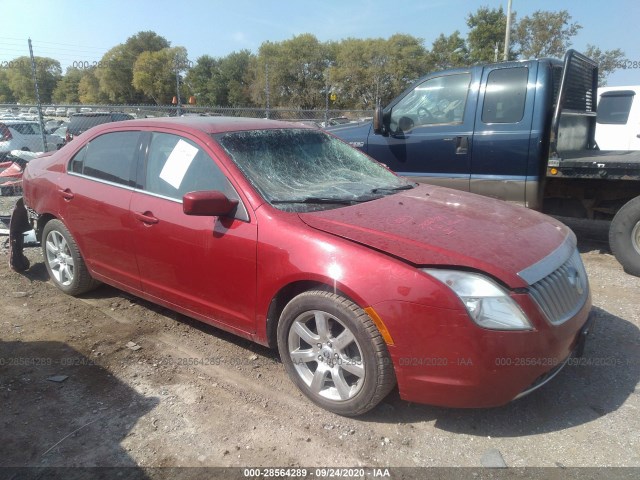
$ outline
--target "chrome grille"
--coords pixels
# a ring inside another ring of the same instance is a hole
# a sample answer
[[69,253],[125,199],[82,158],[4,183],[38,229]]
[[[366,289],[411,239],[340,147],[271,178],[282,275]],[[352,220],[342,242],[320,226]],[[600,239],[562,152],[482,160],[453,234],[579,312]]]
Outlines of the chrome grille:
[[539,306],[549,321],[556,325],[563,323],[573,316],[583,307],[589,293],[588,279],[579,253],[576,249],[571,256],[564,264],[547,276],[529,287],[529,293]]

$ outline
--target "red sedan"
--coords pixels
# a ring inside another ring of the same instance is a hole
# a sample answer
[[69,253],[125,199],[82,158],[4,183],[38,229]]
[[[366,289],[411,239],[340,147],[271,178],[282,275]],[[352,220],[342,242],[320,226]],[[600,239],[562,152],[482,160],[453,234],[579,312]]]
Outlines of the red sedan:
[[342,415],[359,415],[377,405],[397,384],[401,397],[409,401],[456,407],[485,407],[502,405],[546,383],[583,345],[591,306],[588,282],[572,232],[560,223],[535,212],[471,194],[408,182],[353,148],[323,131],[290,123],[238,118],[171,118],[118,122],[95,127],[55,154],[30,161],[24,176],[24,200],[42,246],[46,266],[55,285],[68,294],[79,295],[103,282],[278,350],[288,374],[305,395],[322,407]]

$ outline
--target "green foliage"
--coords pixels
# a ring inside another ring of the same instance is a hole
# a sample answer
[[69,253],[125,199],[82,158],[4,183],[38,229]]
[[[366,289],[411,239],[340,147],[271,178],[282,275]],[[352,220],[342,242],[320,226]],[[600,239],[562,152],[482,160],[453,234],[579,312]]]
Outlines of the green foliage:
[[78,92],[79,102],[86,104],[95,104],[108,103],[109,99],[108,95],[100,89],[100,83],[96,75],[96,67],[90,69],[84,70],[83,75],[79,83]]
[[582,27],[576,23],[569,23],[572,17],[565,9],[557,12],[545,11],[536,11],[530,16],[523,17],[517,24],[514,30],[514,41],[519,45],[521,58],[562,57],[567,49],[571,46],[571,38],[575,36]]
[[448,36],[442,34],[432,43],[432,47],[428,57],[431,65],[431,69],[435,71],[466,66],[469,64],[469,51],[465,42],[464,38],[461,37],[459,32],[455,31],[452,35]]
[[132,85],[146,96],[153,99],[156,104],[163,105],[170,104],[177,91],[179,80],[177,77],[187,63],[187,50],[183,47],[176,47],[174,48],[167,48],[157,51],[144,51],[138,56],[133,68],[133,76]]
[[252,106],[250,87],[252,83],[252,64],[254,57],[247,49],[239,52],[234,52],[227,56],[219,59],[206,55],[198,58],[195,66],[189,70],[185,78],[185,82],[191,94],[196,97],[198,104],[222,106]]
[[[34,103],[36,98],[30,57],[23,56],[15,59],[9,62],[9,67],[5,69],[5,73],[7,84],[15,100],[22,103]],[[46,57],[34,57],[36,68],[40,98],[43,103],[50,103],[52,99],[52,94],[55,87],[61,76],[61,68],[60,64],[57,60]]]
[[466,22],[470,30],[467,38],[467,42],[469,54],[469,61],[474,64],[481,63],[490,63],[496,61],[496,47],[498,50],[497,59],[502,60],[503,56],[506,26],[506,15],[501,6],[497,9],[490,9],[487,7],[481,7],[473,14],[468,14]]
[[[502,8],[480,7],[465,18],[470,31],[465,39],[458,30],[449,35],[440,34],[427,50],[422,39],[403,34],[396,34],[389,38],[345,39],[338,42],[321,42],[312,34],[302,34],[281,42],[264,42],[256,55],[245,49],[217,59],[205,54],[191,67],[184,47],[171,48],[170,42],[152,31],[139,32],[106,52],[96,67],[86,69],[68,68],[63,77],[58,61],[48,58],[36,57],[41,98],[44,103],[90,103],[169,104],[176,93],[176,72],[183,103],[191,96],[196,97],[198,105],[237,107],[267,106],[274,107],[312,109],[328,107],[338,109],[373,109],[378,101],[385,105],[414,81],[430,72],[494,61],[497,43],[499,60],[503,57],[506,17]],[[515,22],[516,14],[512,14],[512,46],[509,52],[509,59],[549,56],[562,57],[581,26],[572,22],[567,10],[556,11],[538,11]],[[0,69],[0,102],[34,103],[35,97],[29,57],[20,57],[9,62],[9,67]],[[590,44],[585,53],[599,63],[601,85],[625,57],[620,49],[603,51]]]
[[6,69],[0,67],[0,103],[13,103],[16,101],[8,82],[8,75]]
[[133,70],[138,57],[144,52],[156,52],[170,47],[170,42],[151,31],[145,31],[128,38],[124,44],[119,44],[108,51],[102,58],[95,73],[100,83],[100,89],[109,96],[110,101],[117,103],[144,103],[149,101],[150,97],[143,94],[133,86]]
[[397,34],[387,39],[347,39],[334,46],[335,62],[329,70],[329,81],[332,91],[337,97],[335,108],[373,109],[378,99],[385,104],[426,72],[430,66],[428,53],[424,47],[422,40],[408,35]]
[[268,78],[270,104],[286,107],[308,109],[324,107],[327,84],[327,70],[332,62],[332,49],[318,41],[316,37],[310,34],[303,34],[279,43],[266,42],[261,45],[256,61],[254,74],[256,81],[251,91],[252,98],[255,103],[265,105],[267,91],[266,87]]
[[81,81],[84,75],[84,71],[80,69],[69,67],[64,75],[57,84],[53,92],[52,99],[54,103],[63,104],[74,103],[78,103],[80,102],[78,89]]
[[595,46],[588,43],[585,53],[584,54],[588,57],[596,61],[598,68],[599,86],[605,86],[607,76],[615,71],[625,58],[624,52],[620,49],[618,49],[603,51]]

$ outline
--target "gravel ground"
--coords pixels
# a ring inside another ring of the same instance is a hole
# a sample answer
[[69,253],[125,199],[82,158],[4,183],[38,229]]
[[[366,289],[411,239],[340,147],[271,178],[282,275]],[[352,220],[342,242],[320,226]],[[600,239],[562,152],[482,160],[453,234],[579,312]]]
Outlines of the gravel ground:
[[[5,248],[0,254],[0,388],[0,466],[211,466],[402,467],[457,466],[478,467],[503,463],[510,467],[640,466],[640,389],[640,309],[637,304],[640,279],[625,274],[607,248],[605,223],[573,222],[569,225],[577,232],[591,284],[596,321],[581,364],[567,366],[549,385],[500,409],[456,410],[402,402],[395,391],[372,412],[356,419],[343,418],[317,408],[306,400],[287,378],[277,353],[106,286],[80,298],[67,297],[50,284],[39,248],[26,249],[33,266],[24,276],[10,271]],[[3,198],[0,211],[9,209],[11,199]],[[204,365],[189,364],[192,358],[204,360]]]

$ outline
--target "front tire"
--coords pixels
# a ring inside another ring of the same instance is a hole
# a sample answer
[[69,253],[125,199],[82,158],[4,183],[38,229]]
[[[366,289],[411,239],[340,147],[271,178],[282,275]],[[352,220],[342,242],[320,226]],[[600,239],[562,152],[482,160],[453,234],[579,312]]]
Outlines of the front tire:
[[610,246],[616,258],[622,265],[626,273],[640,277],[640,197],[636,197],[624,205],[616,214],[611,224],[609,234],[609,240]]
[[72,296],[79,295],[95,288],[99,283],[91,277],[74,239],[63,223],[56,219],[52,219],[45,225],[42,236],[42,248],[46,267],[52,281],[62,291]]
[[314,290],[302,293],[289,302],[282,313],[277,332],[279,352],[287,373],[302,392],[315,403],[323,408],[339,415],[354,416],[362,414],[375,407],[395,386],[395,375],[387,348],[378,330],[367,313],[351,301],[342,296],[325,291]]

